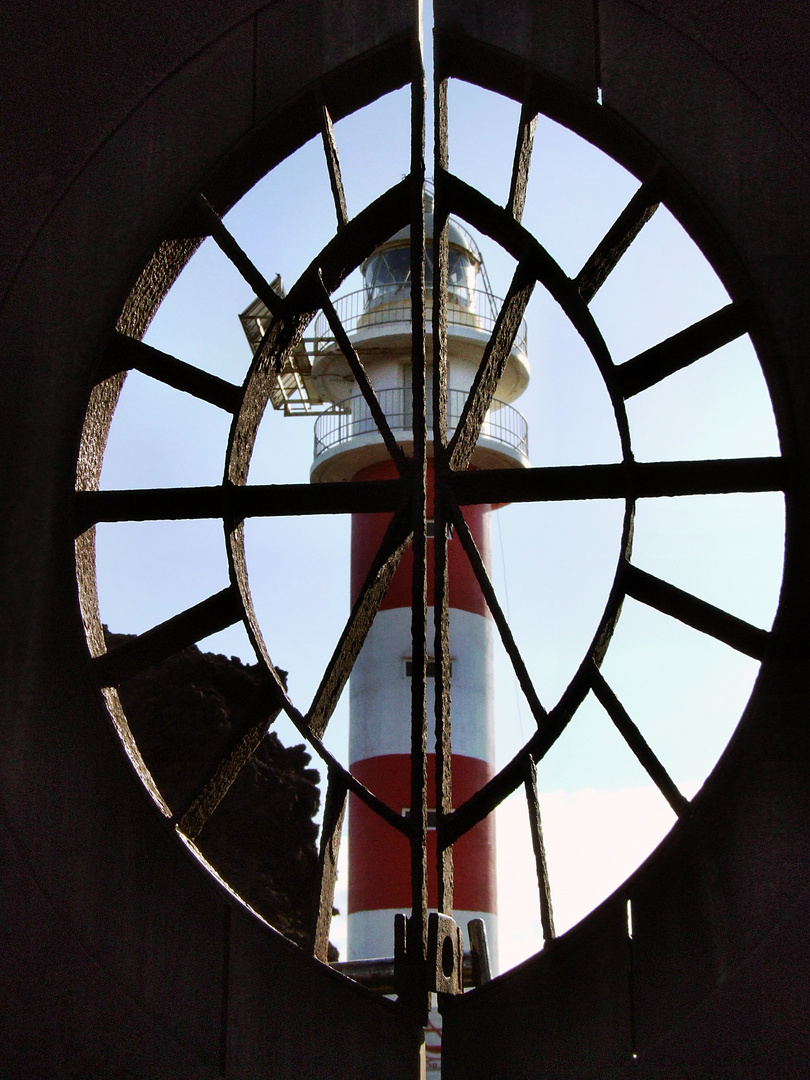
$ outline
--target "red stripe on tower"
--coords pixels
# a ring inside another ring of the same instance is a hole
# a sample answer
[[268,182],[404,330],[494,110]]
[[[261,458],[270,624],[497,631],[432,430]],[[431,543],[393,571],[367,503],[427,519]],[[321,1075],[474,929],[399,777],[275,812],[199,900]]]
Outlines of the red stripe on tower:
[[[405,911],[411,906],[410,857],[408,840],[356,798],[352,796],[350,815],[350,850],[363,851],[364,858],[352,860],[348,897],[348,912],[394,908]],[[455,906],[461,910],[496,913],[494,820],[490,816],[454,844]],[[409,812],[410,784],[410,758],[406,755],[383,755],[355,763],[352,771],[362,783],[404,817]],[[453,800],[459,805],[491,779],[492,770],[489,762],[454,754],[452,761]],[[434,909],[437,905],[436,850],[436,828],[428,828],[428,904]],[[428,791],[433,792],[435,780],[435,755],[428,757]]]
[[[351,575],[352,602],[356,601],[372,562],[378,551],[392,515],[388,514],[354,515],[352,520]],[[489,617],[489,612],[471,566],[457,536],[452,533],[448,545],[449,591],[449,607]],[[411,606],[412,572],[412,552],[409,547],[404,554],[379,610]],[[476,505],[463,508],[464,517],[486,566],[490,561],[489,505]],[[354,480],[372,480],[393,479],[398,475],[394,464],[388,460],[365,468],[355,475]],[[433,544],[427,543],[428,606],[433,606]],[[429,509],[433,504],[434,482],[433,461],[428,461],[428,478],[427,503]]]

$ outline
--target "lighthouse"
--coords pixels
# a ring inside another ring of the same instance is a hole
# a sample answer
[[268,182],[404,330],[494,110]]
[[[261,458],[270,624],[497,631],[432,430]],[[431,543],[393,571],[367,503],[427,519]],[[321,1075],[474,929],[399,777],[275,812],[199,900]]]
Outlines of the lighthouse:
[[[350,772],[403,817],[410,813],[411,651],[411,564],[407,551],[393,578],[354,667],[350,681]],[[361,266],[363,289],[335,300],[336,311],[361,361],[395,438],[407,455],[412,447],[411,274],[410,230],[406,227],[377,249]],[[494,770],[493,622],[459,539],[449,536],[449,617],[453,803],[459,805],[488,781]],[[354,797],[349,810],[348,952],[350,960],[393,956],[394,914],[409,910],[411,900],[409,851],[406,839]],[[398,474],[341,350],[323,346],[313,358],[311,379],[317,395],[331,406],[317,418],[311,482],[392,479]],[[473,237],[452,218],[449,225],[449,264],[447,304],[448,434],[452,434],[464,407],[500,305],[492,295],[481,256]],[[511,405],[530,380],[524,327],[520,328],[471,461],[471,468],[511,468],[528,466],[527,424]],[[492,960],[498,955],[494,822],[491,815],[454,845],[455,919],[463,927],[473,918],[484,919]],[[356,599],[391,517],[385,514],[354,514],[352,524],[351,555],[352,603]],[[490,506],[466,507],[463,514],[488,569],[490,562]],[[430,328],[432,296],[432,199],[426,199],[426,326]],[[428,811],[429,906],[436,907],[434,811]],[[428,624],[432,623],[432,524],[428,520]],[[427,657],[427,701],[432,702],[434,660]],[[432,497],[432,447],[428,444],[428,519]],[[428,790],[433,792],[434,755],[428,755]],[[434,742],[429,720],[428,747]],[[428,332],[427,356],[433,355]],[[428,432],[433,431],[429,405]]]
[[[400,817],[410,815],[412,679],[412,558],[405,550],[355,662],[350,679],[350,773]],[[286,415],[317,415],[310,480],[313,484],[395,479],[399,472],[326,314],[320,314],[269,387],[269,402]],[[332,306],[362,366],[391,433],[406,457],[413,451],[413,392],[410,228],[405,227],[380,246],[361,265],[362,289],[337,298]],[[493,621],[461,541],[451,533],[447,541],[452,804],[459,807],[494,775]],[[409,844],[405,836],[353,795],[349,800],[348,961],[394,957],[394,918],[412,905]],[[448,224],[449,262],[446,304],[447,332],[447,434],[450,439],[461,417],[502,304],[493,294],[478,246],[468,231],[451,217]],[[527,421],[512,405],[529,383],[525,324],[520,324],[469,463],[471,469],[525,468],[529,466]],[[496,972],[498,943],[494,821],[491,814],[454,843],[454,919],[466,934],[471,919],[484,921],[491,969]],[[357,599],[392,518],[388,513],[354,513],[351,543],[351,603]],[[433,523],[430,519],[434,485],[431,401],[427,402],[427,622],[433,623]],[[465,506],[462,516],[491,577],[490,505]],[[425,298],[426,356],[431,357],[433,208],[431,193],[425,192]],[[239,317],[255,353],[273,319],[258,297]],[[428,803],[428,906],[437,909],[435,807]],[[426,1036],[427,1076],[440,1073],[441,1017],[432,1010]],[[433,702],[435,659],[426,657],[427,703]],[[427,753],[427,791],[435,793],[435,755]],[[436,745],[428,707],[427,747]],[[281,296],[285,295],[280,277],[271,286]]]

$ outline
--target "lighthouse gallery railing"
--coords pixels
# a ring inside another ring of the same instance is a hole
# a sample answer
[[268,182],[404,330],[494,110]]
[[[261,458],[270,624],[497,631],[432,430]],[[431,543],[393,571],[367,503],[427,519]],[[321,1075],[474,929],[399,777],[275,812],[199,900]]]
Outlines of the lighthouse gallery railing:
[[[357,437],[375,433],[377,428],[366,401],[361,395],[356,395],[336,403],[318,417],[315,427],[314,444],[314,458]],[[495,441],[518,451],[528,458],[528,423],[517,410],[503,402],[493,401],[493,406],[481,427],[481,437]],[[411,430],[412,421],[411,388],[395,388],[378,391],[377,396],[392,431]],[[461,416],[468,392],[449,389],[448,394],[448,435],[452,434]],[[428,425],[432,423],[430,404],[428,404]]]
[[[410,283],[376,286],[374,302],[369,305],[367,288],[347,294],[335,300],[334,307],[346,332],[351,333],[373,326],[411,322]],[[480,290],[465,289],[463,301],[451,289],[448,294],[447,321],[449,326],[469,328],[490,333],[494,326],[503,301],[490,293]],[[314,335],[316,352],[322,342],[333,341],[333,336],[326,317],[321,313],[314,321]],[[527,350],[527,328],[525,318],[520,324],[513,346],[514,350],[525,354]],[[432,290],[426,290],[425,325],[428,330],[432,316]]]

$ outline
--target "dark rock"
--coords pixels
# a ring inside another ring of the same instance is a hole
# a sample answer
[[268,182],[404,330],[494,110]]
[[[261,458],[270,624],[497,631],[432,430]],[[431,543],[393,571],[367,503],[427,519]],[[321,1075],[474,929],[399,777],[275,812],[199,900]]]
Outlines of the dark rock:
[[[234,890],[275,928],[305,949],[312,946],[310,924],[318,881],[317,824],[312,820],[320,805],[319,773],[308,767],[312,759],[303,744],[286,748],[272,730],[240,773],[197,838],[197,847]],[[261,666],[245,664],[237,658],[205,653],[193,646],[130,679],[119,691],[132,733],[161,793],[174,812],[181,814],[224,752],[236,722],[262,682]],[[110,648],[126,640],[126,635],[107,633]]]

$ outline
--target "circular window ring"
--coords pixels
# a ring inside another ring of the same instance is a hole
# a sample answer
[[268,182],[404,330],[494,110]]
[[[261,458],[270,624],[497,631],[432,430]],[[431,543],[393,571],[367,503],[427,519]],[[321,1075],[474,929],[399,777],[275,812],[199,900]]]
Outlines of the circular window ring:
[[[272,668],[253,610],[247,579],[238,491],[245,486],[250,455],[267,398],[266,379],[274,367],[281,364],[319,308],[317,274],[330,294],[373,249],[408,222],[407,181],[403,181],[344,227],[310,267],[285,300],[280,316],[273,324],[254,361],[244,387],[232,429],[222,496],[232,582],[238,590],[248,631],[258,655]],[[593,670],[601,662],[626,592],[623,577],[630,552],[636,483],[626,412],[609,352],[580,292],[527,231],[501,209],[446,174],[437,176],[437,199],[442,199],[444,187],[450,210],[488,234],[518,260],[530,250],[533,274],[556,299],[586,342],[606,384],[613,406],[622,444],[622,461],[617,474],[621,488],[613,496],[625,498],[623,534],[617,570],[604,612],[588,654],[544,726],[519,753],[520,763],[537,760],[552,744],[593,685]],[[487,814],[505,796],[503,790],[494,802],[485,788],[460,809],[450,843]],[[331,779],[354,791],[353,779],[313,737],[300,713],[289,715],[327,764]],[[380,804],[374,808],[389,821],[392,814],[389,808]],[[389,822],[403,832],[402,823]]]

